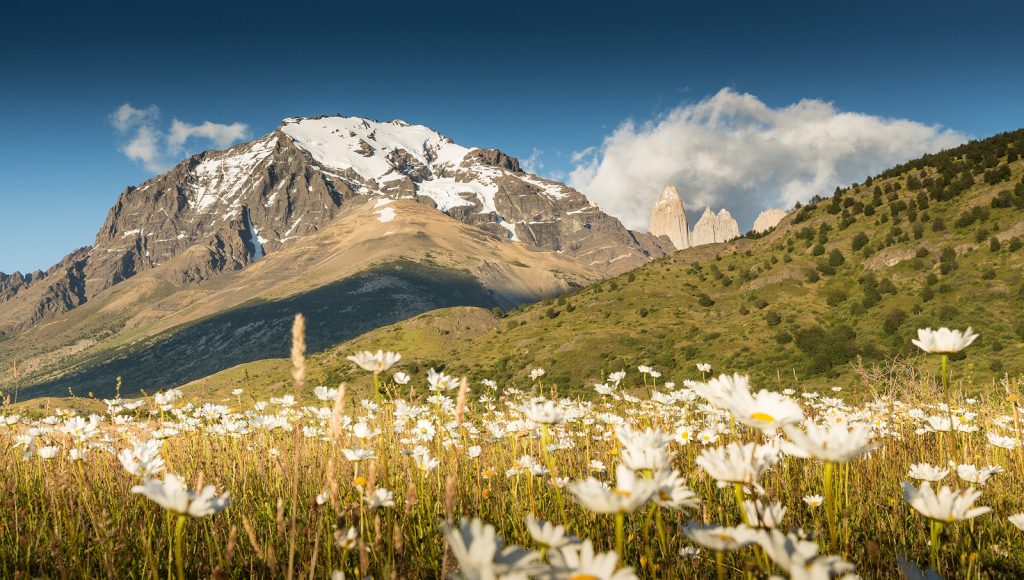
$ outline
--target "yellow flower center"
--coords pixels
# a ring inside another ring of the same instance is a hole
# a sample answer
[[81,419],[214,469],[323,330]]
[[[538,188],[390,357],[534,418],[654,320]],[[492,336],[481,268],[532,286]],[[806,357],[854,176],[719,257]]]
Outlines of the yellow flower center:
[[571,580],[600,580],[597,576],[585,573],[575,573],[568,578]]
[[756,412],[751,415],[752,419],[762,422],[766,422],[770,423],[775,421],[775,419],[772,415],[765,413],[760,412]]
[[612,491],[614,493],[624,497],[629,497],[632,495],[629,491],[621,489],[616,489]]
[[362,476],[360,476],[355,478],[353,484],[356,485],[365,485],[367,482],[366,478]]

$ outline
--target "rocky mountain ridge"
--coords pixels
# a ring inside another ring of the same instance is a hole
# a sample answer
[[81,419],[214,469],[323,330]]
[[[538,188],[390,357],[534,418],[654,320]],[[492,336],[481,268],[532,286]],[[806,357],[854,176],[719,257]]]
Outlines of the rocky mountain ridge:
[[752,230],[755,233],[761,234],[765,233],[778,225],[781,220],[789,213],[784,210],[777,208],[770,208],[760,212],[753,223]]
[[355,117],[287,118],[273,133],[223,151],[208,151],[191,156],[167,172],[122,192],[90,247],[74,252],[43,276],[14,274],[0,279],[0,336],[17,332],[44,319],[72,309],[125,280],[184,255],[187,261],[176,260],[172,277],[182,284],[198,284],[223,272],[242,269],[293,240],[315,233],[336,217],[349,199],[372,196],[413,200],[434,207],[459,220],[512,241],[562,254],[591,269],[614,275],[666,253],[671,246],[654,236],[632,232],[572,188],[522,171],[517,160],[497,150],[467,148],[426,127],[399,121],[381,122]]
[[728,211],[723,209],[716,214],[707,206],[700,218],[694,225],[692,231],[688,228],[688,221],[684,205],[675,186],[668,186],[663,191],[652,208],[649,230],[652,235],[667,237],[676,249],[680,250],[701,245],[726,242],[740,236],[738,224]]

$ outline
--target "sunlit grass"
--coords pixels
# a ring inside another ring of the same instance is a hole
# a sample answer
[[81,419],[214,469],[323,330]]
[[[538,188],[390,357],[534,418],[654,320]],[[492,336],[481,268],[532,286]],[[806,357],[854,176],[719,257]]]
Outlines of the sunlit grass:
[[[543,403],[553,390],[538,372],[529,391],[484,387],[470,391],[450,377],[413,377],[414,389],[392,383],[385,364],[375,368],[382,393],[404,393],[402,401],[319,390],[323,405],[301,407],[291,399],[303,388],[301,352],[294,352],[297,386],[244,410],[242,393],[235,408],[186,402],[170,393],[146,400],[137,408],[113,400],[106,416],[85,420],[60,411],[42,420],[0,414],[0,511],[0,576],[163,577],[177,573],[174,537],[181,536],[181,564],[184,577],[325,576],[338,569],[353,577],[436,577],[459,569],[440,531],[440,523],[475,517],[494,526],[506,542],[546,552],[526,531],[527,514],[565,526],[568,532],[593,543],[598,551],[617,550],[620,564],[645,577],[766,576],[780,571],[759,546],[721,553],[697,546],[678,530],[688,522],[732,526],[757,519],[739,511],[740,501],[758,499],[787,507],[781,530],[800,528],[817,539],[821,553],[843,557],[864,577],[894,577],[899,558],[953,577],[1009,577],[1024,573],[1024,533],[1007,519],[1024,509],[1021,493],[1024,468],[1017,384],[1008,382],[986,403],[953,396],[951,411],[940,405],[944,388],[930,380],[905,385],[905,392],[849,405],[832,392],[801,398],[802,411],[824,426],[842,424],[869,430],[872,449],[847,461],[806,459],[786,455],[754,482],[721,486],[696,464],[700,452],[735,441],[771,445],[778,437],[733,420],[729,412],[710,407],[688,386],[649,385],[634,371],[590,402],[565,400]],[[615,430],[621,423],[671,436],[667,457],[699,501],[697,508],[669,509],[650,504],[619,516],[595,513],[576,500],[573,482],[591,477],[614,486],[624,450]],[[143,480],[125,469],[116,453],[157,436],[167,473],[181,474],[193,489],[209,484],[231,497],[228,509],[205,517],[183,518],[130,491]],[[944,465],[955,462],[939,485],[981,490],[977,504],[992,510],[971,520],[932,525],[903,500],[903,484],[913,463]],[[961,480],[956,473],[956,464],[1002,467],[982,485]],[[965,432],[938,432],[929,427],[953,413]],[[366,499],[385,497],[390,491],[394,506],[374,507]],[[705,444],[680,432],[705,433]],[[55,447],[53,458],[43,458],[41,449]],[[823,495],[817,506],[803,499]],[[1005,437],[997,447],[989,436]]]

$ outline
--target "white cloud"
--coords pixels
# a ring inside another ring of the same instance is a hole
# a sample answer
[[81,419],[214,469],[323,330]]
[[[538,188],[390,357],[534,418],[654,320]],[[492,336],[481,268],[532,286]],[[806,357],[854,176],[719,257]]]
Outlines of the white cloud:
[[829,195],[838,185],[847,185],[907,160],[965,142],[968,137],[955,131],[910,121],[839,111],[830,103],[809,98],[786,107],[771,108],[754,96],[725,89],[697,103],[679,107],[654,120],[638,126],[630,119],[621,125],[595,150],[574,153],[569,183],[632,228],[646,230],[651,207],[664,187],[676,185],[694,222],[702,206],[727,207],[746,230],[759,211],[768,207],[791,208],[796,201],[805,202],[816,194]]
[[542,160],[543,151],[535,147],[534,147],[529,156],[521,161],[521,166],[524,171],[534,174],[538,174],[544,168],[544,164]]
[[144,125],[137,128],[133,138],[122,147],[121,151],[128,157],[133,160],[140,161],[149,169],[153,171],[160,171],[166,167],[161,159],[159,141],[159,136],[155,130],[148,126]]
[[243,123],[222,124],[206,121],[198,125],[194,125],[173,119],[169,130],[165,132],[158,128],[160,112],[156,105],[151,105],[143,109],[134,108],[130,103],[124,103],[110,115],[111,125],[121,134],[130,138],[121,147],[121,152],[131,159],[142,162],[149,171],[158,172],[168,169],[181,155],[186,143],[193,138],[207,142],[217,149],[222,149],[249,136],[248,126]]
[[195,137],[209,140],[219,149],[227,148],[231,144],[248,137],[248,125],[236,122],[229,125],[214,123],[207,121],[199,125],[193,125],[174,119],[167,137],[168,148],[170,153],[179,153],[188,139]]
[[584,159],[589,157],[596,151],[596,147],[590,146],[578,151],[573,151],[571,155],[571,159],[572,163],[576,164],[580,163]]
[[112,125],[121,133],[125,133],[134,128],[141,125],[150,125],[155,122],[159,117],[159,108],[155,105],[151,105],[144,109],[137,109],[133,107],[127,102],[118,108],[110,117]]

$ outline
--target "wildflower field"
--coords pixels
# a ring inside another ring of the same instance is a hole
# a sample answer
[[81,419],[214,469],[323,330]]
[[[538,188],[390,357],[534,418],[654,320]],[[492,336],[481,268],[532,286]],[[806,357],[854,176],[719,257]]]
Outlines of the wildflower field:
[[473,384],[437,371],[409,377],[395,352],[359,353],[349,359],[372,376],[376,393],[305,384],[302,317],[293,331],[294,389],[262,402],[250,399],[243,384],[225,401],[188,401],[178,389],[135,400],[107,399],[106,413],[87,415],[57,408],[43,416],[22,415],[7,407],[0,414],[0,577],[133,578],[197,577],[552,578],[896,577],[1007,578],[1024,576],[1024,467],[1018,382],[1009,378],[980,395],[962,384],[948,355],[970,347],[973,332],[920,330],[915,344],[927,354],[927,367],[890,386],[860,393],[762,390],[738,370],[699,364],[691,376],[667,377],[647,366],[613,373],[585,399],[565,399],[537,368],[529,385]]

